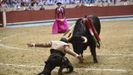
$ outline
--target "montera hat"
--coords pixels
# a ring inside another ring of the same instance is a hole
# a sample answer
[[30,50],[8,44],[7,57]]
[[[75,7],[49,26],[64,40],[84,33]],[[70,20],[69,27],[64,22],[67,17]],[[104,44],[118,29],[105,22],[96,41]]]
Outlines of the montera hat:
[[57,5],[61,5],[62,3],[61,2],[57,2]]

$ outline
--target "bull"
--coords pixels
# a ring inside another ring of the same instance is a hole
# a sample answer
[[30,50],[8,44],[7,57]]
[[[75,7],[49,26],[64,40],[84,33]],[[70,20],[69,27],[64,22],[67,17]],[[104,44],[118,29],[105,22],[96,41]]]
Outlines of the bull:
[[[97,57],[96,54],[96,48],[97,46],[100,47],[100,45],[99,41],[96,41],[97,38],[94,39],[93,35],[90,33],[92,33],[89,29],[87,24],[92,24],[94,28],[93,28],[99,38],[99,35],[101,30],[101,26],[99,18],[97,16],[91,15],[92,16],[87,16],[83,18],[81,18],[77,20],[73,29],[73,31],[71,35],[72,35],[70,39],[69,40],[70,43],[72,44],[74,52],[78,53],[76,54],[81,54],[83,56],[84,49],[85,51],[88,46],[89,46],[91,54],[93,57],[93,59],[94,63],[98,63]],[[85,42],[83,41],[88,40]]]

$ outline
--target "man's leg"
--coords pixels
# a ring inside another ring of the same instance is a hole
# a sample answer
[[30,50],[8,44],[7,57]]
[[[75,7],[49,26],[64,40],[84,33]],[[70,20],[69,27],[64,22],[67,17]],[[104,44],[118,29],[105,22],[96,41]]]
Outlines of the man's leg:
[[60,67],[58,71],[58,74],[61,75],[63,74],[62,71],[65,67],[68,71],[65,73],[71,73],[73,71],[73,67],[68,58],[66,57],[62,57],[62,65],[61,63]]
[[44,70],[38,75],[51,75],[51,71],[57,66],[59,66],[62,60],[62,58],[61,57],[56,55],[57,54],[51,54],[48,59],[45,63],[45,65]]

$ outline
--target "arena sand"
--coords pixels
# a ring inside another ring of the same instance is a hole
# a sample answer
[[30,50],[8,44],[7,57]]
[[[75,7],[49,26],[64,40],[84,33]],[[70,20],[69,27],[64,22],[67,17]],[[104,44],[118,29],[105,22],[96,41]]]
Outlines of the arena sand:
[[[84,58],[85,60],[83,64],[79,64],[77,59],[69,55],[66,56],[70,59],[70,60],[75,68],[73,73],[64,75],[133,75],[133,21],[131,20],[127,20],[129,21],[115,21],[105,22],[101,22],[102,27],[100,36],[102,40],[102,45],[100,49],[97,49],[97,57],[99,62],[98,64],[94,64],[90,52],[89,47],[84,53]],[[62,36],[64,34],[54,34],[56,35],[51,34],[51,30],[52,26],[40,26],[38,27],[16,28],[7,29],[9,28],[4,29],[2,27],[0,30],[0,75],[35,75],[42,71],[44,64],[45,66],[44,61],[46,61],[49,55],[49,48],[29,48],[25,45],[28,43],[33,42],[46,42],[50,40],[59,40]],[[57,73],[57,69],[55,69],[52,73],[52,75],[58,75]]]

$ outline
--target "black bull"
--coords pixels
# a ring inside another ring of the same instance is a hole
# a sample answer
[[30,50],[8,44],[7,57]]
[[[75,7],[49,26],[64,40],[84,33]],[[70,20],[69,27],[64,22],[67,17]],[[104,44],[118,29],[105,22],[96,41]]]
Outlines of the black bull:
[[[96,43],[93,38],[84,22],[84,20],[85,18],[81,18],[77,20],[73,31],[72,38],[70,39],[70,43],[72,43],[73,48],[76,53],[83,55],[83,51],[86,50],[87,47],[89,46],[91,54],[93,57],[94,63],[95,63],[99,62],[97,61],[96,52]],[[94,26],[99,36],[101,28],[101,26],[99,18],[97,16],[91,15],[92,16],[87,16],[86,19],[88,20],[91,19]],[[81,38],[81,36],[85,36],[87,39],[88,40],[87,43],[83,43],[84,40]]]

